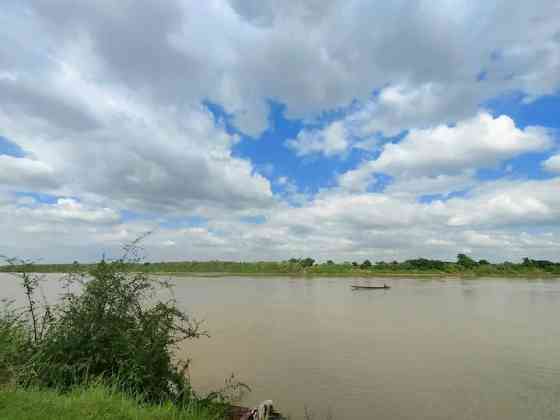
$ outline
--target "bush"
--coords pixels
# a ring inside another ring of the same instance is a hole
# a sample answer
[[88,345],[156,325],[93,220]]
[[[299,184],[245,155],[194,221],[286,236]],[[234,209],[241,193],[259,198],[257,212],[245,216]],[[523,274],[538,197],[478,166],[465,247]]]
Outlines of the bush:
[[9,381],[14,375],[13,371],[19,357],[20,351],[24,346],[26,333],[24,325],[15,311],[10,310],[10,302],[3,301],[5,308],[0,315],[0,385]]
[[372,267],[372,264],[367,258],[360,266],[361,269],[368,269]]
[[[11,366],[15,381],[25,386],[49,387],[66,390],[99,378],[115,383],[118,388],[134,395],[142,395],[146,401],[159,402],[163,401],[186,402],[195,397],[185,373],[188,363],[175,364],[173,360],[173,349],[178,342],[199,337],[204,333],[199,330],[199,325],[178,308],[174,300],[155,301],[155,294],[169,285],[149,278],[146,274],[128,271],[128,261],[124,258],[113,262],[102,261],[92,269],[87,277],[75,274],[69,277],[66,292],[60,304],[52,307],[39,305],[35,297],[39,280],[31,274],[32,265],[23,264],[25,271],[20,274],[28,300],[25,313],[5,315],[0,323],[0,343],[9,342],[11,347],[0,350],[0,371]],[[27,323],[21,321],[23,315],[27,315]]]

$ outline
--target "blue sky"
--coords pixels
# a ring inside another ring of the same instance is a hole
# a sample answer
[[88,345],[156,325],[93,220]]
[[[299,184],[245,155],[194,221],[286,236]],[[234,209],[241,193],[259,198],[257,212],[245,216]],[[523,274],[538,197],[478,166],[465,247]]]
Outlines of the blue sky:
[[15,157],[23,157],[25,154],[23,150],[16,144],[3,137],[0,137],[0,152],[1,154]]
[[[301,159],[285,146],[286,140],[296,137],[306,125],[302,119],[287,119],[283,114],[284,106],[272,102],[269,117],[271,121],[270,128],[256,139],[242,135],[242,140],[234,149],[234,153],[253,162],[271,177],[289,176],[301,190],[316,193],[319,189],[333,187],[336,175],[347,171],[357,166],[364,158],[376,156],[376,151],[353,150],[345,156],[336,155],[331,157],[317,156]],[[543,126],[553,131],[560,129],[560,95],[549,95],[528,103],[523,103],[523,96],[519,94],[509,94],[494,98],[480,105],[496,116],[509,115],[520,129],[529,126]],[[541,152],[521,154],[505,161],[498,168],[483,168],[477,171],[477,175],[480,180],[492,180],[507,176],[519,178],[540,179],[552,178],[554,175],[544,170],[541,163],[554,153],[554,148]],[[380,136],[380,142],[399,142],[402,136],[387,138]],[[323,127],[329,122],[337,119],[329,119],[313,126],[319,128]],[[559,132],[552,134],[557,141]],[[558,140],[556,145],[560,147]]]
[[0,104],[0,232],[5,241],[0,253],[60,261],[91,260],[104,253],[117,254],[122,244],[149,230],[155,231],[146,241],[149,259],[282,259],[307,255],[322,260],[389,260],[419,257],[453,258],[459,252],[493,260],[528,257],[556,259],[560,240],[560,8],[554,0],[494,2],[455,0],[413,3],[397,0],[374,6],[366,0],[298,1],[291,2],[220,0],[200,3],[179,0],[112,6],[105,2],[58,0],[54,2],[7,2],[0,16]]

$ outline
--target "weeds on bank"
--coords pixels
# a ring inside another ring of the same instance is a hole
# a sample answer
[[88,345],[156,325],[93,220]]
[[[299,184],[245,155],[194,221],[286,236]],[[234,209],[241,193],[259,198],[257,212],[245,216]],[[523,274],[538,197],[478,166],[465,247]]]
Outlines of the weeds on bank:
[[18,267],[17,273],[25,293],[25,308],[19,309],[5,301],[0,318],[0,382],[9,382],[28,389],[53,389],[59,392],[66,392],[100,381],[119,391],[151,404],[171,403],[175,406],[189,407],[193,404],[224,408],[228,401],[247,389],[243,384],[230,380],[224,389],[206,396],[197,395],[191,387],[187,373],[189,361],[176,362],[174,351],[179,343],[207,335],[199,323],[179,308],[171,292],[167,300],[159,300],[162,290],[169,290],[169,284],[140,272],[133,272],[129,268],[140,261],[138,240],[125,247],[124,257],[114,261],[102,261],[90,268],[87,274],[78,266],[66,276],[63,296],[57,305],[49,305],[41,294],[40,276],[33,273],[33,264],[27,261],[6,259],[8,263]]

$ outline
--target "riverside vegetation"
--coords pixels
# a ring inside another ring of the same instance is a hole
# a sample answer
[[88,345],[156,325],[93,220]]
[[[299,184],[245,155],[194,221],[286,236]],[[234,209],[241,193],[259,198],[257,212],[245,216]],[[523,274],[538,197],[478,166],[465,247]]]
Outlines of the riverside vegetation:
[[16,268],[25,293],[26,304],[23,309],[15,309],[12,302],[4,302],[0,318],[0,417],[16,420],[42,418],[46,420],[53,419],[89,418],[205,420],[223,418],[230,399],[240,395],[246,387],[230,380],[223,390],[203,396],[196,393],[191,387],[186,372],[189,361],[177,362],[174,357],[174,346],[184,340],[196,339],[206,334],[198,323],[178,308],[174,300],[157,301],[156,297],[169,285],[141,272],[130,270],[140,263],[133,258],[127,258],[132,247],[127,249],[127,257],[116,261],[89,265],[86,270],[76,266],[65,278],[65,292],[60,302],[53,306],[40,298],[39,277],[33,264],[22,261],[8,260],[11,266]]
[[[231,393],[243,390],[242,385],[229,385],[223,391],[204,396],[194,392],[184,372],[187,363],[174,364],[173,349],[179,340],[197,338],[205,334],[197,323],[178,309],[172,299],[162,302],[154,301],[168,285],[150,274],[166,273],[223,274],[232,273],[254,275],[344,275],[467,276],[482,275],[511,277],[555,276],[560,273],[558,263],[527,259],[520,263],[491,264],[483,260],[476,261],[461,253],[455,262],[420,259],[398,263],[370,262],[337,264],[331,261],[320,264],[309,258],[277,262],[253,263],[215,262],[142,263],[138,258],[126,257],[114,262],[103,261],[97,264],[39,265],[13,260],[1,270],[18,275],[24,289],[27,305],[20,311],[7,304],[0,318],[0,384],[0,418],[19,420],[42,418],[46,420],[84,418],[207,420],[223,418]],[[40,296],[40,271],[68,273],[63,278],[66,292],[58,305],[48,305]]]
[[[362,262],[350,262],[336,263],[331,260],[318,264],[313,258],[295,258],[285,261],[276,262],[272,261],[254,262],[208,261],[161,262],[128,263],[127,269],[140,273],[154,274],[224,275],[248,275],[252,276],[265,275],[352,276],[385,276],[442,277],[450,276],[473,277],[549,277],[560,276],[560,263],[546,260],[536,260],[525,257],[521,263],[506,262],[492,263],[486,260],[476,260],[464,254],[458,254],[456,261],[444,261],[424,258],[412,259],[401,262],[387,262],[381,261],[374,263],[367,259]],[[92,265],[80,265],[75,262],[74,264],[38,264],[33,267],[36,272],[47,273],[61,273],[92,270]],[[22,268],[16,264],[0,267],[0,271],[9,272],[16,272]]]

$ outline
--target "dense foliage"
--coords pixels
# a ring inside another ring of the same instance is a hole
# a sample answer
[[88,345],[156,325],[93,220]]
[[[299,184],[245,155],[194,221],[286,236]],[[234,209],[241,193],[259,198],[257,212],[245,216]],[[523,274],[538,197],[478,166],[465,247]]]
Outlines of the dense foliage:
[[13,311],[9,309],[9,302],[4,301],[1,315],[0,316],[0,384],[4,383],[10,380],[13,376],[15,368],[20,357],[20,349],[23,348],[26,341],[26,333],[24,325],[17,314]]
[[0,321],[0,374],[23,386],[44,387],[65,390],[101,378],[114,384],[131,395],[141,395],[147,402],[172,401],[176,403],[187,403],[196,398],[185,375],[186,363],[176,364],[173,359],[173,348],[179,341],[200,337],[199,326],[177,307],[173,299],[159,301],[154,298],[168,285],[151,278],[144,273],[130,271],[131,264],[121,261],[101,262],[90,269],[87,275],[73,272],[67,279],[66,291],[60,303],[51,307],[37,298],[39,278],[30,264],[20,264],[20,276],[27,300],[24,311],[6,310]]
[[[225,261],[148,262],[140,264],[130,264],[127,268],[132,271],[150,274],[197,273],[209,275],[218,274],[263,275],[353,275],[455,275],[478,276],[541,276],[560,275],[560,263],[544,260],[535,260],[526,258],[520,263],[505,262],[501,263],[492,263],[483,259],[477,261],[465,254],[459,254],[456,261],[446,261],[424,258],[412,259],[401,262],[394,261],[390,262],[380,261],[373,263],[368,258],[362,262],[347,262],[337,263],[332,260],[328,260],[324,263],[317,263],[313,258],[294,258],[284,261],[241,262]],[[75,269],[75,265],[37,265],[33,268],[39,272],[67,272]],[[0,267],[4,271],[18,271],[18,267]],[[91,266],[80,266],[84,270],[91,269]]]

